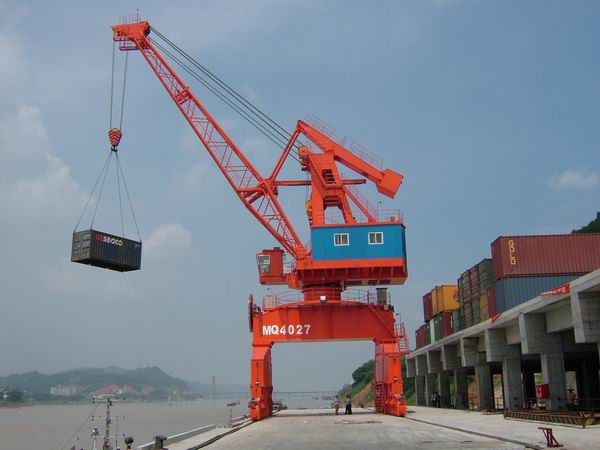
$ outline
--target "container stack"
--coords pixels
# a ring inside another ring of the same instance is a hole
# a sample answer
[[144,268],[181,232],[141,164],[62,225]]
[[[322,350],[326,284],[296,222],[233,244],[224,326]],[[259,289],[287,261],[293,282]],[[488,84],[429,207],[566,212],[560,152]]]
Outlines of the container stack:
[[453,312],[458,309],[458,286],[454,285],[441,285],[435,287],[423,296],[423,312],[425,324],[420,327],[416,332],[416,346],[419,348],[441,339],[453,333]]
[[537,296],[543,292],[559,286],[594,270],[600,268],[600,233],[533,236],[501,236],[492,243],[492,261],[495,283],[489,294],[496,313],[503,312]]
[[539,236],[501,236],[491,244],[492,258],[487,258],[463,272],[455,285],[445,285],[437,286],[423,296],[423,312],[425,324],[416,331],[416,344],[418,349],[453,333],[480,323],[537,296],[541,293],[565,284],[576,278],[600,268],[600,233],[555,235]]

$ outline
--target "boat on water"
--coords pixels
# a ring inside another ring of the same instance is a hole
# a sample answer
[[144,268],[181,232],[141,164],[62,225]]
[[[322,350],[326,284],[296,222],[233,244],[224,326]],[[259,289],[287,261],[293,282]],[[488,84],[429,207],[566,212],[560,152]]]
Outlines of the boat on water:
[[240,404],[240,401],[238,400],[235,401],[227,403],[227,406],[231,407],[236,406]]

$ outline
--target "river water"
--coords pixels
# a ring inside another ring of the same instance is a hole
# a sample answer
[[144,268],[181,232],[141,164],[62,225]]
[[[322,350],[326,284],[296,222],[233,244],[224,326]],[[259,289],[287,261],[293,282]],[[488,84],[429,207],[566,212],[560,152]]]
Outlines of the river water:
[[[64,447],[69,450],[73,444],[78,450],[82,448],[87,450],[92,448],[90,434],[93,427],[99,427],[102,437],[104,432],[104,420],[96,418],[105,415],[105,404],[100,404],[94,413],[95,421],[86,420],[96,405],[90,404],[71,404],[67,405],[37,405],[18,408],[0,408],[0,450],[60,450],[83,423],[80,433]],[[111,434],[119,436],[119,445],[124,448],[123,435],[133,436],[135,440],[134,447],[152,441],[154,435],[160,434],[168,436],[206,425],[213,424],[220,426],[226,425],[230,407],[225,404],[234,400],[202,400],[181,402],[115,403],[111,409],[111,416],[119,416],[112,423]],[[329,401],[308,399],[284,399],[285,403],[291,407],[328,407]],[[231,408],[233,416],[239,416],[247,413],[247,399],[240,398],[240,404]]]

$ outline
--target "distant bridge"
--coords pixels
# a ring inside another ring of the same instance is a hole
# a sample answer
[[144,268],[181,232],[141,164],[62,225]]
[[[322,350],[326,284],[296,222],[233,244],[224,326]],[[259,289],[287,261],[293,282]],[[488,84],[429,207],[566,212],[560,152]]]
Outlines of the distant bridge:
[[[273,391],[273,399],[278,399],[285,398],[289,399],[296,398],[316,398],[320,399],[334,397],[337,395],[338,391],[324,390],[317,391]],[[210,399],[213,395],[215,399],[230,399],[249,398],[250,394],[248,390],[243,392],[226,392],[206,393],[203,394],[204,398]]]

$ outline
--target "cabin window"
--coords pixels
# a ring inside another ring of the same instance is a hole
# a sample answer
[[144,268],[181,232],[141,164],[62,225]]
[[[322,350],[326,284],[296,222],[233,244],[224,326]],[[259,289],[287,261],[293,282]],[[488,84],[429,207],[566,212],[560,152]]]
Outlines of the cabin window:
[[261,273],[269,273],[270,271],[270,255],[266,255],[262,254],[257,256],[259,271]]
[[347,233],[334,233],[334,246],[349,246],[349,234]]
[[369,232],[368,235],[368,244],[371,245],[379,245],[384,243],[383,236],[383,232]]

